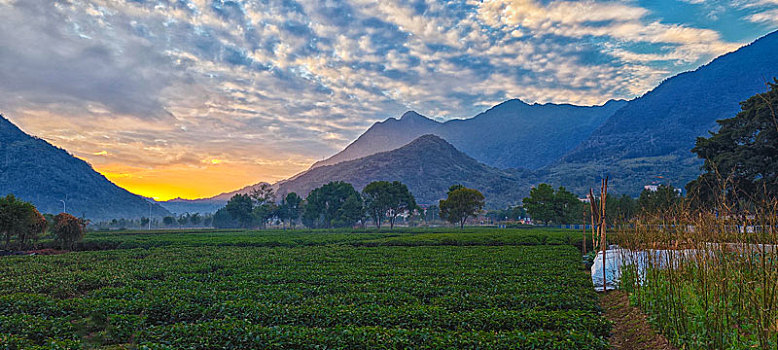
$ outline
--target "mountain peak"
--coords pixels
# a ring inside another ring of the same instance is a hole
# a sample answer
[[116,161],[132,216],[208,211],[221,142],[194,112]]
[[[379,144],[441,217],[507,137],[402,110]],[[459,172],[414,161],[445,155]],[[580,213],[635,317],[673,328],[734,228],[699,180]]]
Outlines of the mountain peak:
[[437,124],[437,122],[418,113],[414,111],[406,111],[398,120],[402,122],[421,123]]
[[407,111],[401,116],[400,120],[419,118],[426,118],[414,111]]
[[424,145],[428,144],[443,145],[453,147],[450,143],[438,136],[433,134],[426,134],[417,138],[408,144],[408,146],[415,145]]

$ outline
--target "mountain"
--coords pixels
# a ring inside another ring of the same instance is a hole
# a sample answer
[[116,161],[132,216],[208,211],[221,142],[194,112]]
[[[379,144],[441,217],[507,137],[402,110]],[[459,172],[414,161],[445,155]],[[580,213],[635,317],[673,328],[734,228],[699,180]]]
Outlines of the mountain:
[[304,197],[313,189],[331,181],[343,181],[353,184],[358,191],[371,182],[380,180],[399,181],[407,185],[419,204],[435,204],[439,200],[445,198],[448,187],[459,182],[467,187],[476,188],[485,194],[488,207],[501,207],[519,203],[529,188],[528,182],[525,177],[529,172],[515,171],[503,171],[483,164],[456,149],[453,145],[435,135],[424,135],[403,146],[391,151],[378,153],[354,160],[345,161],[332,165],[322,165],[308,170],[289,180],[277,184],[279,197],[290,192],[295,192]]
[[436,133],[442,124],[436,121],[427,118],[415,112],[409,111],[404,114],[400,119],[390,118],[385,121],[375,123],[364,133],[357,139],[340,152],[327,159],[314,163],[312,168],[327,165],[332,165],[340,162],[352,160],[378,153],[393,150],[407,144],[417,138],[423,135]]
[[170,212],[177,215],[188,213],[192,214],[196,213],[205,214],[213,213],[227,204],[227,200],[221,200],[220,198],[206,199],[196,199],[192,200],[188,199],[176,198],[169,200],[156,202],[161,206]]
[[151,214],[154,218],[170,214],[168,211],[156,204],[149,205],[149,201],[140,196],[131,193],[117,186],[93,169],[88,163],[71,155],[64,150],[56,147],[43,140],[29,135],[25,133],[4,117],[0,116],[0,195],[12,194],[35,205],[41,213],[60,213],[63,209],[63,199],[68,213],[97,221],[118,218],[137,218]]
[[610,101],[601,106],[588,107],[565,104],[527,104],[519,100],[513,99],[502,103],[472,118],[461,120],[452,120],[442,123],[427,118],[415,112],[407,112],[399,119],[391,118],[373,125],[356,140],[342,151],[328,159],[315,163],[312,168],[325,165],[331,165],[395,149],[422,135],[434,134],[450,142],[458,149],[488,165],[501,168],[519,168],[536,169],[553,162],[584,140],[614,112],[625,105],[627,101]]
[[766,83],[778,75],[778,32],[773,32],[738,50],[719,57],[694,71],[680,74],[666,80],[653,90],[630,102],[615,113],[579,145],[542,171],[546,180],[571,187],[581,193],[604,174],[611,175],[614,192],[637,194],[645,184],[656,182],[668,183],[681,187],[698,176],[701,163],[691,151],[697,137],[704,136],[717,129],[716,120],[733,117],[739,110],[739,103],[757,93],[766,91]]

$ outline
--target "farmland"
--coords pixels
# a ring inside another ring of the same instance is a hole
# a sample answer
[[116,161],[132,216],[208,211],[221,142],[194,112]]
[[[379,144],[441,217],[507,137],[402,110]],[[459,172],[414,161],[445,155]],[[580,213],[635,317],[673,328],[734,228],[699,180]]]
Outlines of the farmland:
[[0,262],[0,341],[5,348],[195,348],[409,348],[606,349],[610,324],[604,320],[589,278],[580,267],[581,255],[573,245],[577,234],[564,231],[471,229],[463,232],[420,230],[402,232],[284,231],[158,232],[97,233],[87,237],[82,248],[105,249],[50,256],[3,257]]

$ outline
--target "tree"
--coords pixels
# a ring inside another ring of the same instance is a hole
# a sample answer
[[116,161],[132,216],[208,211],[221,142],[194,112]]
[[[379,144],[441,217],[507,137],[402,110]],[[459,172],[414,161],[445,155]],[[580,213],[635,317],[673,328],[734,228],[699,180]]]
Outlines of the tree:
[[556,219],[556,212],[554,208],[555,204],[555,192],[552,186],[542,183],[531,189],[529,197],[523,198],[523,206],[531,218],[536,221],[542,222],[547,225]]
[[562,224],[568,224],[580,222],[582,218],[582,214],[584,210],[584,203],[579,200],[577,196],[567,190],[561,185],[557,190],[554,196],[554,211],[556,215],[556,221]]
[[31,203],[25,202],[17,199],[14,195],[10,194],[5,197],[0,197],[0,232],[2,232],[6,249],[10,248],[10,244],[13,237],[17,237],[19,249],[21,249],[27,245],[28,241],[37,241],[38,236],[46,230],[47,223],[45,219]]
[[458,224],[462,230],[468,217],[475,217],[483,208],[485,198],[482,193],[477,190],[467,188],[461,185],[455,185],[450,187],[446,199],[439,202],[440,212],[440,216],[453,224]]
[[252,189],[249,195],[255,202],[257,206],[268,203],[275,203],[275,194],[273,189],[271,185],[267,183],[261,183],[256,187]]
[[552,222],[567,224],[574,222],[580,222],[584,208],[584,204],[572,193],[561,186],[555,191],[550,185],[543,183],[531,189],[529,197],[523,198],[523,206],[526,211],[533,220],[540,221],[547,225]]
[[440,208],[436,205],[430,205],[425,212],[425,222],[433,222],[439,219],[440,217]]
[[28,228],[25,237],[21,239],[20,245],[25,246],[28,238],[31,242],[33,247],[37,246],[37,242],[41,235],[45,233],[48,227],[48,223],[45,217],[34,207],[32,207],[28,217]]
[[252,211],[252,215],[261,228],[265,228],[267,221],[272,219],[278,215],[278,207],[275,203],[269,202],[264,202],[264,203],[256,205]]
[[199,213],[195,213],[190,216],[189,221],[190,221],[192,225],[196,226],[200,224],[202,222],[202,218]]
[[351,227],[363,218],[364,210],[362,199],[359,193],[355,190],[351,184],[343,182],[331,182],[310,192],[306,199],[302,218],[305,225],[312,228]]
[[390,229],[393,229],[397,217],[403,213],[410,212],[417,208],[417,205],[414,197],[408,189],[406,185],[398,181],[393,181],[389,187],[389,207],[388,216],[390,224]]
[[163,219],[163,224],[167,226],[170,226],[174,224],[175,222],[176,221],[174,217],[170,216],[165,216]]
[[225,206],[216,211],[211,219],[213,227],[221,229],[226,228],[231,228],[229,229],[238,228],[242,226],[241,222],[233,217],[228,211]]
[[251,197],[247,194],[236,194],[228,201],[224,209],[235,220],[239,222],[241,228],[250,228],[254,218],[252,213],[253,211],[253,202]]
[[642,191],[638,199],[637,204],[643,212],[654,213],[663,212],[673,208],[682,202],[683,198],[679,190],[670,185],[659,185],[656,191],[645,189]]
[[768,83],[768,91],[754,96],[741,103],[741,110],[735,117],[717,121],[721,128],[716,132],[712,132],[710,138],[699,137],[692,151],[704,160],[702,175],[687,185],[688,192],[702,201],[710,203],[723,195],[726,200],[769,198],[774,200],[778,195],[778,118],[775,114],[778,110],[778,79],[774,79],[773,83]]
[[142,228],[147,227],[150,221],[150,219],[145,217],[141,217],[140,222],[141,229]]
[[55,218],[55,225],[54,232],[55,240],[60,242],[62,249],[66,249],[73,250],[76,242],[80,241],[84,237],[85,225],[84,221],[69,214],[65,213],[59,213]]
[[398,181],[391,182],[383,181],[375,181],[367,185],[363,190],[363,196],[365,203],[365,207],[369,215],[373,220],[379,230],[384,217],[389,218],[390,228],[392,230],[398,216],[404,213],[413,211],[417,207],[415,199],[408,189],[407,186]]
[[303,199],[297,195],[294,191],[286,195],[282,200],[279,207],[279,212],[278,216],[282,223],[284,230],[285,228],[285,223],[288,221],[293,229],[296,220],[300,217],[301,206]]
[[187,213],[185,214],[183,214],[178,217],[177,221],[180,227],[182,227],[186,225],[189,220],[189,214]]
[[370,183],[364,188],[362,193],[366,210],[369,216],[373,221],[379,231],[389,209],[389,203],[390,183],[386,181],[375,181]]

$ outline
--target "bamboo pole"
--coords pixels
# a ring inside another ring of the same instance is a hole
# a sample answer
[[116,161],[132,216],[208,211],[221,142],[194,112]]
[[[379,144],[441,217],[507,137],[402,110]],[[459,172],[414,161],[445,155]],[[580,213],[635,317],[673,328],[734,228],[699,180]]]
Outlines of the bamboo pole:
[[600,210],[601,210],[599,218],[600,220],[600,242],[602,251],[603,259],[603,292],[607,292],[606,271],[606,252],[607,248],[606,231],[606,210],[607,196],[608,178],[607,176],[602,180],[601,187],[601,195]]

